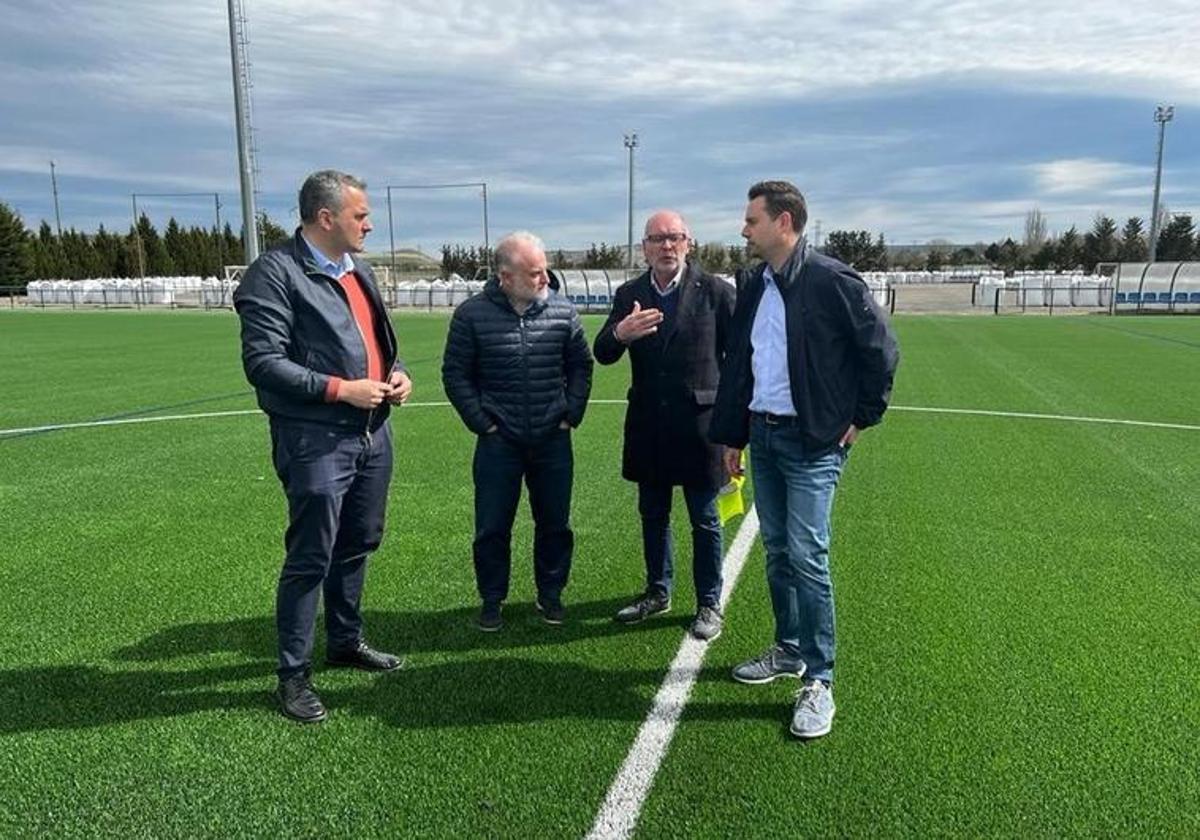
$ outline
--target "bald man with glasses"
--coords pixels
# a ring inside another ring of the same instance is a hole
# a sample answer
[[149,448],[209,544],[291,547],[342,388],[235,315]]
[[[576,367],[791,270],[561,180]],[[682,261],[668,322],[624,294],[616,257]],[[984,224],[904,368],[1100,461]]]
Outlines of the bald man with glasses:
[[632,381],[625,420],[622,476],[638,484],[638,504],[642,525],[646,581],[645,590],[615,615],[616,622],[633,624],[670,609],[673,584],[673,549],[670,516],[674,487],[681,487],[691,522],[696,612],[689,631],[700,640],[715,640],[724,625],[720,610],[722,535],[717,509],[717,493],[728,479],[720,448],[708,442],[707,431],[735,303],[735,286],[705,272],[687,259],[693,239],[681,213],[663,209],[647,219],[642,246],[649,270],[617,289],[610,314],[594,343],[594,356],[600,364],[614,364],[629,351]]

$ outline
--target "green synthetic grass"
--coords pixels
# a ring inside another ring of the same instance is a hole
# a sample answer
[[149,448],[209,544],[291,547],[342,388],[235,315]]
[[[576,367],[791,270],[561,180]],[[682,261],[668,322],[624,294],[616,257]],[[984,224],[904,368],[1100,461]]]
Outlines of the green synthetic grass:
[[[544,628],[533,612],[528,511],[520,511],[505,631],[488,637],[471,629],[475,606],[470,557],[470,438],[449,408],[406,407],[395,414],[396,465],[386,541],[373,561],[365,595],[369,638],[410,658],[406,671],[380,676],[317,669],[331,720],[309,729],[289,724],[272,710],[273,598],[285,512],[261,416],[236,416],[0,437],[0,616],[0,835],[577,837],[586,834],[676,649],[692,603],[686,532],[677,530],[677,607],[669,617],[624,630],[608,619],[642,579],[634,489],[619,478],[621,406],[593,405],[575,439],[575,562],[564,628]],[[786,736],[790,685],[741,686],[727,679],[728,669],[772,638],[761,550],[753,551],[639,823],[638,837],[1197,835],[1200,831],[1200,701],[1196,700],[1200,638],[1200,431],[895,411],[856,446],[837,498],[833,559],[839,626],[837,721],[830,737],[803,745]],[[914,318],[896,319],[904,356],[894,403],[1200,424],[1200,321],[1189,318]],[[236,319],[227,313],[0,312],[0,430],[62,422],[253,408],[238,362]],[[438,371],[446,317],[420,314],[395,317],[420,402],[442,400]],[[626,364],[598,369],[594,398],[621,399],[629,379]]]

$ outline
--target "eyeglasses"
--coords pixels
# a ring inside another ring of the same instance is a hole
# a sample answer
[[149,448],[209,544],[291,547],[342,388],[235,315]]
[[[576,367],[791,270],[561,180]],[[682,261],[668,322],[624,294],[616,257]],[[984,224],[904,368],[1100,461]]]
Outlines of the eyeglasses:
[[689,235],[685,233],[668,233],[666,234],[658,234],[648,235],[644,237],[644,241],[650,243],[657,245],[661,245],[667,243],[674,245],[689,241]]

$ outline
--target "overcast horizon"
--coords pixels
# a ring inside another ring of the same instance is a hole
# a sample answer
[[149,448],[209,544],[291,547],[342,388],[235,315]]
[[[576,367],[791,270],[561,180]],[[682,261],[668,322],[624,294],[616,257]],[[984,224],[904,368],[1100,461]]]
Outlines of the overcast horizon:
[[[1040,208],[1051,232],[1090,228],[1095,214],[1149,217],[1157,142],[1155,105],[1173,103],[1176,115],[1166,130],[1162,203],[1172,211],[1200,213],[1200,60],[1195,49],[1168,45],[1200,42],[1200,16],[1190,2],[1159,2],[1150,12],[1112,1],[1080,7],[1057,2],[913,2],[904,6],[861,0],[819,9],[796,3],[606,1],[582,5],[551,0],[498,7],[459,0],[359,3],[332,16],[316,3],[247,0],[260,209],[287,228],[295,224],[295,192],[305,174],[321,167],[343,168],[368,180],[376,227],[367,245],[373,253],[389,247],[386,186],[487,181],[491,240],[515,228],[534,230],[555,250],[626,242],[628,159],[623,136],[636,130],[635,239],[646,216],[660,206],[682,210],[700,242],[738,243],[747,186],[766,177],[795,181],[810,202],[810,228],[881,231],[892,244],[1021,239],[1026,212]],[[153,198],[148,193],[219,192],[224,220],[241,223],[226,6],[108,0],[89,4],[3,5],[4,130],[0,138],[0,200],[17,209],[30,229],[55,220],[48,161],[55,160],[63,228],[126,230],[131,222],[131,192],[160,229],[171,214],[185,224],[212,224],[212,198]],[[442,243],[483,241],[479,189],[392,191],[395,244],[436,254]]]

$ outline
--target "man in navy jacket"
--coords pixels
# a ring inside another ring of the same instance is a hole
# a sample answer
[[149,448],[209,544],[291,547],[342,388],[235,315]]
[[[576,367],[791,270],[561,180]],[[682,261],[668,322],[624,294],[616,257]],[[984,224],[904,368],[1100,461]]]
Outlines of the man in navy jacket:
[[328,665],[375,671],[396,670],[403,660],[372,648],[363,640],[360,604],[368,555],[380,545],[392,465],[392,435],[387,420],[390,406],[405,402],[413,384],[397,355],[396,339],[370,266],[351,255],[362,252],[366,235],[372,228],[364,182],[347,174],[326,169],[308,176],[299,193],[300,226],[292,240],[262,255],[249,268],[233,296],[241,322],[243,367],[270,422],[273,462],[288,501],[290,522],[285,537],[286,557],[277,588],[276,613],[279,642],[278,697],[283,714],[295,720],[312,723],[326,718],[326,709],[313,688],[310,663],[318,604],[324,592]]
[[749,442],[754,493],[766,555],[767,574],[775,620],[775,643],[761,655],[735,667],[733,677],[742,683],[760,684],[783,676],[802,679],[789,730],[799,738],[813,738],[829,733],[833,720],[834,606],[829,567],[830,516],[837,483],[859,431],[880,421],[888,403],[899,354],[888,320],[854,269],[809,248],[803,236],[808,211],[802,194],[787,181],[765,181],[750,188],[743,232],[750,249],[765,260],[746,280],[741,289],[710,428],[710,439],[726,445],[726,464],[733,473],[739,470],[742,448]]
[[534,523],[534,570],[537,593],[536,605],[545,622],[556,626],[565,620],[561,594],[569,579],[574,543],[569,517],[573,477],[573,455],[570,431],[582,422],[590,391],[593,362],[575,307],[565,297],[551,293],[544,246],[538,238],[526,231],[506,235],[495,247],[499,272],[480,292],[461,304],[451,319],[442,368],[445,393],[468,429],[477,435],[473,464],[475,528],[473,558],[481,607],[478,628],[490,633],[502,629],[501,608],[509,593],[512,529],[523,481],[527,484]]

